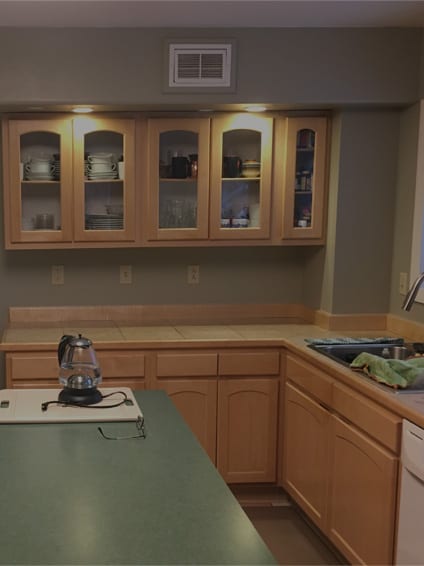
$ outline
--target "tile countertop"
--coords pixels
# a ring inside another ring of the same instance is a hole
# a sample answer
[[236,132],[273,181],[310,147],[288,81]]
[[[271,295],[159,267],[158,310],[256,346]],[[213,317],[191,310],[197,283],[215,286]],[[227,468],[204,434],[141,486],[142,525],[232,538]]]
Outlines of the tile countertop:
[[80,322],[72,323],[41,323],[29,325],[14,323],[4,330],[0,346],[0,351],[10,352],[55,350],[62,334],[81,334],[92,340],[95,349],[162,349],[204,348],[217,347],[224,348],[250,346],[263,347],[284,347],[302,357],[335,379],[349,386],[404,418],[410,419],[419,426],[424,427],[424,393],[398,394],[362,375],[308,348],[304,338],[353,337],[367,337],[374,338],[384,336],[394,337],[392,333],[385,331],[331,331],[309,324],[281,322],[277,323],[249,324],[173,324],[161,325],[108,321]]

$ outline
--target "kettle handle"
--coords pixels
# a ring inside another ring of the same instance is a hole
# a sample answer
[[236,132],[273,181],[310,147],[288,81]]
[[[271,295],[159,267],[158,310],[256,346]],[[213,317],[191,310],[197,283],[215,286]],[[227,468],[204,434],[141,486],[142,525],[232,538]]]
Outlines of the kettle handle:
[[61,362],[67,345],[69,344],[70,340],[74,338],[74,336],[70,335],[63,335],[60,340],[57,353],[58,353],[58,357],[59,367],[61,364]]

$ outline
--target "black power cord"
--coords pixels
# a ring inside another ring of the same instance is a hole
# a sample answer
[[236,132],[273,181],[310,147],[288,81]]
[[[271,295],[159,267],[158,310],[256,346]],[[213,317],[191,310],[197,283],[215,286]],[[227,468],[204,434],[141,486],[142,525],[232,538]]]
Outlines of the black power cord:
[[95,405],[87,405],[82,403],[67,401],[61,401],[57,400],[45,402],[41,403],[41,409],[43,412],[47,411],[49,405],[56,404],[56,405],[65,406],[94,409],[105,409],[118,407],[124,404],[128,401],[128,395],[123,391],[117,391],[104,395],[102,393],[102,400],[117,394],[120,394],[124,396],[123,400],[119,402],[109,405],[101,405],[103,406]]

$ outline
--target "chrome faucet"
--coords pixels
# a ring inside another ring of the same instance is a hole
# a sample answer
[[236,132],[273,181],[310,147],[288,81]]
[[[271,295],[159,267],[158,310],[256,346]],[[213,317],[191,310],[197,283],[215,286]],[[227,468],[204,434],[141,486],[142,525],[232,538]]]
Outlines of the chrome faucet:
[[424,271],[416,279],[408,291],[406,296],[402,305],[402,309],[406,311],[410,311],[415,300],[417,294],[424,280]]

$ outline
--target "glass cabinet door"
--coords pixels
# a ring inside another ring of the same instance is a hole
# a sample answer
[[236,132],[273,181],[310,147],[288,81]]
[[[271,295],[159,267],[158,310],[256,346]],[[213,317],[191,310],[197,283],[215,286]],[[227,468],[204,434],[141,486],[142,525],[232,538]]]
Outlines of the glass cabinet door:
[[72,235],[71,197],[72,193],[72,154],[71,141],[72,137],[71,122],[64,120],[47,120],[10,120],[9,127],[8,159],[3,161],[9,169],[5,185],[5,202],[9,204],[10,214],[5,214],[5,219],[9,224],[6,228],[6,246],[16,243],[42,243],[71,241]]
[[75,241],[133,241],[135,237],[134,166],[134,146],[135,126],[133,120],[109,119],[94,119],[83,117],[74,119],[74,143],[75,147],[74,164],[75,188]]
[[182,240],[208,238],[209,163],[209,119],[151,119],[148,124],[149,155],[148,159],[149,177],[148,211],[150,216],[146,219],[150,240]]
[[212,238],[227,239],[252,239],[269,237],[270,225],[271,160],[272,154],[272,118],[262,117],[246,114],[238,114],[230,117],[216,117],[212,123],[212,157],[210,234]]
[[285,180],[285,188],[283,208],[283,238],[323,238],[325,187],[326,124],[326,118],[319,117],[317,118],[288,118],[287,122]]

